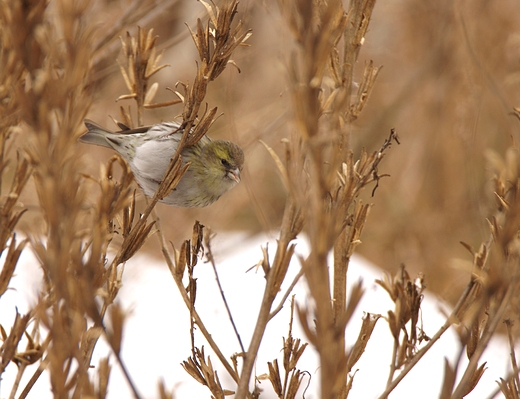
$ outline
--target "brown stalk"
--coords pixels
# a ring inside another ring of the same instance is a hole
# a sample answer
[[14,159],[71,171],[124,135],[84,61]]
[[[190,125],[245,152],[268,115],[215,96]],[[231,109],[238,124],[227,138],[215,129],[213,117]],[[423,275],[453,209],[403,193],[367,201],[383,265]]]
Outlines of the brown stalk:
[[[302,322],[309,338],[319,353],[322,380],[320,398],[345,398],[348,392],[345,344],[345,328],[363,292],[359,285],[347,302],[347,278],[348,264],[354,248],[358,245],[370,205],[363,205],[357,198],[364,187],[371,181],[379,182],[378,165],[393,136],[377,151],[370,155],[363,151],[360,160],[355,162],[349,146],[350,125],[361,112],[372,89],[379,70],[368,62],[354,103],[351,107],[351,97],[355,64],[365,37],[375,1],[351,1],[348,12],[344,11],[340,0],[323,3],[296,1],[280,1],[280,8],[299,47],[291,59],[289,73],[294,117],[295,133],[298,138],[289,145],[287,166],[288,186],[297,207],[301,209],[312,251],[301,265],[315,305],[314,309],[301,311]],[[334,278],[332,285],[327,260],[330,249],[334,250]],[[310,312],[315,322],[315,330],[306,325]],[[357,355],[352,354],[351,362],[355,363]],[[357,347],[362,353],[362,346]]]
[[461,308],[464,306],[467,299],[474,284],[472,281],[466,287],[458,302],[444,324],[431,338],[410,360],[403,368],[399,375],[390,382],[385,389],[385,390],[379,397],[379,399],[386,399],[388,396],[399,383],[409,372],[446,331],[449,328],[458,321],[457,315]]
[[244,357],[244,363],[241,372],[240,379],[235,397],[239,399],[245,398],[248,393],[249,383],[259,348],[268,322],[269,322],[271,310],[274,301],[284,280],[291,259],[294,252],[294,244],[289,244],[294,240],[301,230],[302,224],[301,214],[290,199],[288,199],[285,210],[276,253],[272,265],[270,265],[266,274],[266,283],[260,309],[253,334],[247,351]]
[[477,370],[479,359],[489,343],[497,327],[510,304],[514,292],[516,288],[515,284],[510,284],[498,308],[493,314],[489,327],[481,339],[474,353],[471,357],[470,361],[463,375],[451,397],[454,399],[459,399],[466,395],[472,390],[474,386],[471,382],[474,378],[475,373]]
[[[506,324],[510,349],[511,364],[513,371],[513,378],[515,382],[515,385],[519,391],[520,389],[520,372],[517,361],[516,357],[514,341],[512,329],[514,324],[512,320],[508,319],[503,322]],[[517,390],[517,394],[520,393]]]
[[[75,134],[90,105],[90,94],[87,89],[93,52],[92,27],[87,21],[93,21],[86,3],[61,0],[53,5],[52,13],[48,13],[45,2],[27,4],[15,1],[1,13],[6,41],[2,43],[2,50],[9,53],[9,59],[22,68],[23,79],[11,85],[15,89],[11,94],[18,104],[18,112],[12,113],[25,122],[25,159],[20,159],[10,198],[3,202],[2,216],[11,221],[1,226],[14,226],[22,213],[9,214],[32,170],[35,179],[46,242],[42,243],[37,235],[32,240],[33,250],[40,261],[45,278],[42,294],[34,315],[48,330],[44,348],[46,355],[39,368],[22,394],[27,396],[44,367],[48,369],[54,394],[58,397],[70,394],[74,397],[93,395],[94,388],[89,379],[88,370],[90,359],[97,337],[85,340],[91,330],[85,328],[89,319],[101,327],[106,306],[101,315],[97,307],[96,298],[104,287],[110,291],[112,303],[117,292],[109,287],[117,285],[118,273],[106,272],[104,263],[113,228],[112,220],[125,205],[130,180],[126,179],[121,185],[113,183],[111,174],[100,182],[101,195],[98,209],[87,217],[84,211],[86,191],[78,157]],[[122,320],[113,319],[113,326],[117,328],[109,339],[117,358]],[[12,239],[9,259],[15,261],[23,247],[14,248],[16,241]],[[127,373],[127,380],[136,398],[140,396]],[[93,222],[88,228],[79,229],[86,220]],[[2,170],[5,144],[2,140]],[[88,257],[84,242],[91,249]],[[71,366],[75,360],[78,364],[74,370]],[[12,264],[8,261],[6,275]],[[125,373],[124,364],[118,359]],[[19,376],[24,373],[21,367]]]
[[301,344],[300,339],[294,339],[292,335],[292,331],[294,316],[294,295],[291,300],[291,312],[289,322],[289,330],[287,336],[283,338],[283,379],[281,374],[281,370],[278,364],[278,360],[274,359],[272,362],[268,362],[269,373],[256,378],[261,379],[269,379],[275,392],[280,399],[294,399],[300,387],[305,372],[303,372],[297,368],[297,364],[304,351],[308,344]]
[[[398,376],[389,381],[385,390],[379,397],[381,399],[387,398],[392,391],[425,354],[435,344],[445,331],[453,325],[459,323],[466,313],[471,318],[467,324],[472,325],[477,313],[471,311],[470,304],[475,304],[475,299],[473,296],[478,283],[476,279],[472,277],[451,313],[443,325],[420,350],[415,353],[407,361]],[[478,345],[479,353],[473,354],[470,360],[470,364],[466,370],[464,381],[459,382],[456,392],[448,397],[453,397],[455,393],[460,396],[462,391],[464,396],[473,388],[469,388],[469,383],[474,377],[477,370],[477,363],[480,355],[486,346],[496,327],[497,320],[499,320],[506,306],[503,301],[499,310],[495,315],[486,335]],[[482,269],[486,267],[488,259],[488,251],[484,249],[480,251],[487,255],[482,256],[476,253],[474,259],[476,269]],[[493,237],[492,235],[487,243],[482,246],[482,248],[488,248],[491,244]],[[476,304],[480,309],[480,304]],[[483,371],[482,366],[479,370]],[[445,384],[449,382],[445,381]]]
[[135,99],[137,108],[137,126],[143,126],[143,111],[145,107],[152,107],[151,104],[157,90],[157,84],[149,86],[149,79],[158,72],[169,65],[159,65],[162,54],[156,55],[156,43],[157,37],[153,35],[153,28],[145,32],[138,26],[137,37],[132,37],[127,31],[126,40],[122,40],[122,46],[123,52],[127,60],[127,67],[126,69],[121,66],[121,71],[128,89],[130,93],[119,97],[118,100],[127,99]]
[[10,361],[14,360],[15,355],[18,344],[22,337],[30,319],[31,315],[30,313],[22,316],[18,313],[17,313],[12,329],[7,337],[2,341],[4,341],[0,349],[1,358],[0,367],[0,374],[3,373],[6,367]]
[[[87,374],[81,355],[74,349],[82,332],[82,322],[88,316],[96,313],[92,291],[92,271],[83,269],[76,233],[84,191],[80,189],[77,157],[74,150],[75,142],[74,132],[83,118],[89,105],[89,98],[85,85],[91,51],[90,34],[88,24],[72,24],[75,16],[85,11],[84,4],[71,4],[64,0],[56,4],[52,17],[46,14],[46,3],[24,4],[13,2],[9,11],[2,15],[13,26],[5,35],[11,36],[10,55],[24,67],[25,87],[18,85],[16,93],[20,107],[19,114],[27,127],[27,138],[24,150],[33,170],[40,208],[44,218],[47,242],[45,246],[34,239],[33,246],[46,277],[47,303],[38,307],[35,316],[41,319],[48,329],[52,341],[48,348],[51,381],[56,395],[63,395],[71,389],[70,384],[64,384],[70,369],[67,365],[75,358],[79,365],[77,374],[86,393],[90,391]],[[85,300],[82,304],[70,291],[84,292]],[[52,47],[55,41],[61,41],[62,47]],[[79,279],[68,278],[76,272]],[[66,73],[55,73],[59,69]],[[59,300],[61,307],[55,306]]]
[[210,346],[232,378],[238,383],[238,376],[236,372],[230,364],[225,356],[219,348],[218,344],[214,340],[212,336],[205,326],[197,311],[191,307],[192,302],[185,289],[182,279],[183,275],[178,272],[178,269],[180,258],[175,263],[172,259],[169,253],[165,239],[161,229],[159,220],[156,215],[155,221],[158,228],[157,235],[161,243],[162,252],[169,269],[186,306],[190,311],[192,317]]
[[283,307],[286,302],[287,299],[300,279],[304,274],[303,275],[303,270],[300,270],[294,278],[293,280],[287,289],[285,293],[281,298],[279,302],[279,305],[274,308],[271,312],[269,316],[269,320],[270,320],[279,313],[279,312]]
[[[158,201],[169,193],[176,185],[189,165],[180,168],[180,154],[185,146],[194,145],[206,134],[216,115],[216,107],[204,114],[195,126],[195,122],[206,93],[209,82],[217,78],[229,62],[234,49],[245,42],[249,36],[249,31],[243,32],[241,23],[233,24],[233,20],[236,14],[238,2],[230,1],[219,7],[202,2],[210,16],[206,29],[198,19],[196,34],[190,30],[201,59],[197,65],[197,72],[192,87],[185,83],[181,84],[185,91],[184,96],[179,95],[184,101],[183,120],[182,125],[184,132],[166,175],[154,196],[150,201],[145,211],[138,222],[129,233],[129,238],[133,231],[139,232],[145,225],[146,220]],[[169,267],[175,282],[190,312],[192,320],[196,323],[217,356],[234,380],[238,382],[238,376],[209,334],[194,307],[194,298],[187,294],[182,283],[182,278],[185,267],[189,266],[188,246],[182,246],[181,255],[175,266],[169,255],[164,238],[160,230],[159,219],[155,216],[155,221],[162,248],[162,252]],[[122,260],[121,256],[112,263],[116,265]],[[191,349],[195,350],[193,342]],[[196,359],[195,353],[192,361]],[[136,94],[136,89],[131,92]],[[137,97],[132,93],[132,98]]]

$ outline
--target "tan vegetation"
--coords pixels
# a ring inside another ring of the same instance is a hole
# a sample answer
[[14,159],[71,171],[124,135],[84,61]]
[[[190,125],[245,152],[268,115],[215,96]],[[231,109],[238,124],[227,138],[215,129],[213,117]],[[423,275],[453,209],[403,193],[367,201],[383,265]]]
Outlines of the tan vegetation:
[[[207,2],[96,2],[69,0],[5,0],[0,9],[0,252],[5,253],[0,278],[0,296],[6,292],[22,251],[34,251],[44,276],[37,305],[26,315],[18,314],[12,325],[2,325],[0,373],[16,364],[19,372],[9,397],[27,398],[45,369],[55,398],[106,398],[112,364],[117,363],[137,399],[141,395],[119,354],[126,320],[125,304],[117,301],[125,265],[143,246],[165,262],[191,315],[191,357],[178,360],[189,375],[209,389],[212,397],[262,397],[253,369],[266,327],[290,293],[281,291],[294,250],[294,239],[305,233],[311,249],[296,277],[307,283],[311,298],[307,306],[291,303],[292,315],[281,358],[268,363],[267,379],[280,399],[301,397],[303,372],[297,363],[308,344],[319,354],[320,398],[348,398],[356,366],[376,323],[388,322],[394,345],[384,399],[449,327],[456,329],[469,364],[457,381],[458,365],[446,364],[440,398],[461,398],[473,389],[485,369],[483,351],[503,321],[510,338],[513,373],[500,380],[499,389],[506,399],[520,397],[514,342],[518,331],[513,322],[518,313],[520,202],[518,198],[520,161],[515,145],[519,99],[504,95],[505,88],[518,87],[519,42],[509,1],[493,6],[475,1],[471,22],[465,15],[467,4],[454,3],[453,10],[444,4],[408,0],[394,7],[400,16],[400,39],[394,36],[407,54],[386,55],[394,81],[384,78],[376,50],[389,41],[381,35],[391,17],[383,15],[393,7],[370,0],[332,1],[282,0],[267,3]],[[216,228],[278,229],[277,247],[271,260],[265,250],[260,265],[266,284],[252,339],[235,354],[223,353],[197,311],[197,285],[193,273],[203,253],[213,262],[210,237],[196,218]],[[186,129],[183,139],[154,198],[143,199],[127,166],[118,156],[85,165],[78,139],[86,114],[119,120],[132,127],[179,116]],[[195,144],[211,127],[211,136],[226,135],[246,148],[246,174],[241,187],[204,211],[171,210],[156,204],[182,179],[181,148]],[[349,261],[363,238],[365,251],[391,271],[377,282],[387,291],[396,307],[384,315],[367,314],[354,347],[346,349],[344,332],[363,293],[361,284],[347,291]],[[420,306],[425,282],[440,292],[449,287],[454,308],[442,328],[428,339],[420,327]],[[459,240],[469,252],[461,270],[451,271],[447,265]],[[91,365],[93,352],[101,336],[108,341],[113,357]],[[483,15],[494,21],[492,39],[476,30]],[[429,61],[408,75],[397,70],[415,63],[426,48]],[[28,364],[40,365],[26,386],[17,386]],[[213,362],[219,361],[235,385],[223,386]],[[301,323],[307,344],[292,335],[294,322]],[[484,184],[484,147],[493,184]],[[444,22],[436,36],[430,38],[432,20]],[[415,281],[401,262],[425,274]],[[499,87],[490,67],[497,68],[506,83]],[[175,397],[160,383],[158,398]],[[195,342],[194,330],[202,332],[206,342]],[[500,112],[486,112],[499,99]],[[481,141],[480,130],[501,133],[491,134]],[[409,82],[397,93],[392,92],[404,80]],[[489,47],[474,47],[474,37]],[[505,55],[497,43],[510,44]],[[457,275],[456,284],[442,278]],[[178,16],[185,11],[187,28]],[[444,71],[442,85],[434,81]],[[413,5],[413,14],[403,8]]]

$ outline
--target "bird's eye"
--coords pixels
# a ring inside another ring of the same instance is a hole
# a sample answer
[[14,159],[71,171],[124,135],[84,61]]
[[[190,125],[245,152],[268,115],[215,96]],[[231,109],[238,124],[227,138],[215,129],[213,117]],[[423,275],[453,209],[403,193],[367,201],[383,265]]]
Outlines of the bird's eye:
[[222,165],[226,167],[227,168],[231,167],[230,166],[230,163],[225,159],[221,159],[221,161]]

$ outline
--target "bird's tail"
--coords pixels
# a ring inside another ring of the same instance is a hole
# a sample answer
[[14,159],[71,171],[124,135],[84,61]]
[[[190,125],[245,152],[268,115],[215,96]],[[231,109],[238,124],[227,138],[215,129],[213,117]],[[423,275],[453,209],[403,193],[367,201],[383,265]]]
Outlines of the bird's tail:
[[80,142],[84,143],[97,145],[109,148],[113,148],[109,141],[107,139],[107,135],[110,135],[112,132],[102,127],[89,119],[85,119],[84,123],[88,130],[86,133],[79,138]]

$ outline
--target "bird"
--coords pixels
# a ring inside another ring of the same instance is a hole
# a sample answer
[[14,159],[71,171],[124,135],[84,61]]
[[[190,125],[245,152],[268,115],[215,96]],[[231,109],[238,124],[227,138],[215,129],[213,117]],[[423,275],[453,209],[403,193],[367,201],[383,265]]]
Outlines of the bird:
[[[109,148],[115,150],[128,163],[136,181],[147,197],[152,197],[161,181],[169,164],[177,149],[183,133],[182,125],[176,121],[159,123],[152,126],[140,127],[132,129],[119,122],[120,131],[111,131],[101,126],[89,119],[85,119],[84,123],[88,131],[79,138],[80,142]],[[244,152],[236,143],[224,140],[213,140],[204,134],[200,141],[194,145],[185,147],[181,153],[183,166],[190,161],[190,166],[174,190],[159,202],[172,206],[190,208],[207,206],[215,202],[225,193],[238,184],[241,180],[241,173],[244,163]]]

